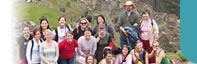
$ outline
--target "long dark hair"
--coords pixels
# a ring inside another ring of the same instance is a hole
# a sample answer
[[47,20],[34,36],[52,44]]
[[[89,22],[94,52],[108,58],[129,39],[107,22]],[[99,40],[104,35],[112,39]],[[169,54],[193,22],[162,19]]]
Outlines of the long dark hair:
[[44,20],[45,21],[48,23],[47,29],[51,29],[50,28],[48,21],[46,17],[42,16],[40,19],[40,29],[41,35],[43,38],[43,35],[44,37],[42,28],[41,24]]
[[97,22],[97,24],[99,24],[98,21],[98,17],[100,17],[104,20],[104,24],[106,24],[106,23],[105,19],[103,15],[98,15],[96,20]]

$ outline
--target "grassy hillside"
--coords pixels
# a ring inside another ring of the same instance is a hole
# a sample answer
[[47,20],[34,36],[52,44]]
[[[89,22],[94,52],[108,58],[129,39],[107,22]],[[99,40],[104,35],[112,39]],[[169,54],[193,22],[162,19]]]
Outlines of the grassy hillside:
[[[35,22],[37,26],[35,27],[38,27],[40,23],[39,22],[39,18],[42,16],[48,17],[47,18],[49,22],[49,24],[51,27],[55,27],[58,26],[58,20],[57,22],[58,17],[64,14],[64,13],[59,12],[57,11],[44,6],[36,4],[36,3],[19,2],[18,5],[19,9],[15,9],[17,10],[16,14],[18,15],[16,15],[19,19],[23,19],[25,21],[33,21]],[[70,24],[71,24],[71,22],[67,22]]]

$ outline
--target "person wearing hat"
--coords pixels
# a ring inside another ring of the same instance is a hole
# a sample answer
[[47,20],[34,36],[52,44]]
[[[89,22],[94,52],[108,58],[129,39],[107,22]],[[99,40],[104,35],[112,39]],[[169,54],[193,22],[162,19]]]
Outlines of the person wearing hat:
[[108,32],[107,33],[105,26],[106,28],[106,24],[99,24],[98,29],[98,35],[96,36],[97,48],[95,55],[95,57],[97,60],[97,64],[103,59],[103,53],[100,53],[104,51],[102,50],[107,46],[109,42],[112,42],[111,37]]
[[135,9],[136,8],[133,2],[131,1],[126,1],[126,4],[125,2],[124,7],[125,11],[122,13],[120,15],[119,20],[118,18],[117,29],[115,30],[120,31],[120,43],[121,47],[126,44],[127,44],[127,40],[126,39],[129,35],[128,34],[124,28],[124,27],[131,26],[137,26],[140,22],[139,15]]

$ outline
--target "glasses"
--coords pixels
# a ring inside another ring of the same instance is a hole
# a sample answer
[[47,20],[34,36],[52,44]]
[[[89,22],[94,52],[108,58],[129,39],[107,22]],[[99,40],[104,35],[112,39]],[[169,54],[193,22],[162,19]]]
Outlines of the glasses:
[[82,24],[87,24],[87,22],[83,22],[85,23],[79,23]]
[[158,47],[158,45],[157,44],[153,44],[153,47]]

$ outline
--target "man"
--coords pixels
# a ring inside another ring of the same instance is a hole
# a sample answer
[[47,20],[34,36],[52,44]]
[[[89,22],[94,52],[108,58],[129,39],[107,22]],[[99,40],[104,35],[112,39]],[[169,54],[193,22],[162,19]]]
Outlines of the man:
[[26,50],[28,42],[28,41],[32,39],[33,37],[30,33],[30,27],[28,25],[24,25],[23,30],[23,35],[21,35],[21,36],[17,38],[17,51],[19,58],[20,62],[19,60],[20,64],[28,64],[27,61],[25,54],[26,56]]
[[117,30],[121,31],[120,32],[120,43],[121,47],[126,44],[127,44],[127,40],[126,39],[129,35],[128,34],[124,28],[124,27],[131,26],[137,26],[138,25],[140,21],[139,20],[139,15],[137,11],[135,10],[135,6],[133,2],[131,1],[126,1],[126,3],[124,5],[125,10],[120,16],[118,21]]

